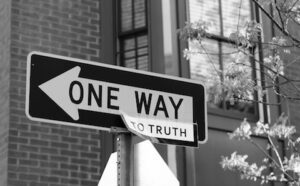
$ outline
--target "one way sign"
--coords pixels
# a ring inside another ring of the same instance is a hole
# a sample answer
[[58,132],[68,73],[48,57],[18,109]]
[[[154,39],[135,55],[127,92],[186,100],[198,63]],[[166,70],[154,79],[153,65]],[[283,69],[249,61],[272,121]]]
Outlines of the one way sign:
[[[38,52],[33,52],[28,55],[27,78],[26,113],[29,118],[33,120],[91,128],[95,128],[104,130],[108,130],[112,127],[125,127],[120,115],[121,113],[125,113],[134,118],[143,118],[145,122],[142,126],[150,126],[149,131],[153,133],[152,135],[161,136],[172,143],[183,145],[187,143],[197,143],[197,138],[201,142],[205,141],[207,136],[206,119],[206,113],[204,87],[199,83],[188,80],[145,72],[87,61]],[[193,130],[193,128],[176,126],[176,123],[197,123],[198,136],[194,136],[197,130]],[[160,121],[167,121],[161,122],[146,123],[151,120]],[[136,123],[140,130],[142,123]]]

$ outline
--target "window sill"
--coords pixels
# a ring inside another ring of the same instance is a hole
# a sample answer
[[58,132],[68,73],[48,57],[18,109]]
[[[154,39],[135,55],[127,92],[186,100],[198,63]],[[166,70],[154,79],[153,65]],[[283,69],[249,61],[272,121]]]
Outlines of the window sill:
[[259,119],[258,113],[257,106],[254,107],[257,107],[253,110],[255,110],[253,114],[251,113],[245,113],[233,110],[224,110],[217,108],[212,108],[208,106],[207,108],[208,114],[219,116],[220,116],[233,119],[242,119],[246,118],[248,121],[253,122],[257,122]]

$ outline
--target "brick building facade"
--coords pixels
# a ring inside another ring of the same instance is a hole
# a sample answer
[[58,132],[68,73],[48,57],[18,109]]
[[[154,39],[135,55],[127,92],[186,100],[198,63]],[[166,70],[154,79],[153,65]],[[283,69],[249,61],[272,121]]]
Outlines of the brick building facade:
[[44,186],[53,185],[97,185],[101,174],[100,157],[101,148],[99,131],[29,121],[24,112],[25,105],[26,57],[30,51],[40,51],[94,61],[99,61],[101,36],[100,17],[100,8],[101,4],[99,0],[76,0],[72,1],[58,0],[43,1],[27,0],[5,0],[0,2],[0,26],[1,30],[0,37],[0,85],[1,89],[0,94],[1,111],[0,116],[0,186],[14,185],[18,186],[35,185]]
[[10,16],[10,1],[0,1],[0,25],[1,29],[0,36],[0,90],[1,88],[0,95],[0,102],[1,106],[0,111],[0,185],[6,185],[7,180],[8,154],[8,139],[9,117],[9,88],[10,82],[9,84],[10,70],[10,32],[11,28],[10,27],[11,23]]

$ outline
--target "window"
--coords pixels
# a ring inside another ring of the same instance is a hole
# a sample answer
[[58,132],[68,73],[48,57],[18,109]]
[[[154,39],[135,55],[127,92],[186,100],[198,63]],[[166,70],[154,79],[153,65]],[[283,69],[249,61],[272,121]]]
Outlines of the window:
[[118,19],[119,23],[118,28],[119,53],[119,59],[120,65],[127,67],[132,68],[143,70],[149,70],[149,54],[148,50],[149,46],[148,35],[147,10],[147,0],[117,0],[117,5],[119,9],[118,14]]
[[[211,34],[210,38],[205,39],[200,46],[197,43],[189,42],[190,49],[197,49],[200,53],[191,56],[189,61],[190,65],[190,78],[204,82],[208,91],[213,90],[212,78],[219,78],[222,83],[223,79],[222,74],[217,72],[224,72],[228,67],[229,63],[237,57],[236,55],[242,55],[235,52],[235,47],[229,39],[230,34],[245,25],[246,22],[252,20],[251,5],[250,0],[212,0],[208,1],[202,0],[189,0],[187,6],[187,16],[189,22],[201,21],[205,21],[209,26],[208,32]],[[256,115],[256,104],[249,102],[235,102],[225,101],[221,98],[219,99],[209,99],[209,111],[219,114],[239,115],[237,117],[248,117]],[[253,66],[254,62],[245,55],[241,57],[249,61],[249,66]],[[255,75],[253,70],[253,79]]]

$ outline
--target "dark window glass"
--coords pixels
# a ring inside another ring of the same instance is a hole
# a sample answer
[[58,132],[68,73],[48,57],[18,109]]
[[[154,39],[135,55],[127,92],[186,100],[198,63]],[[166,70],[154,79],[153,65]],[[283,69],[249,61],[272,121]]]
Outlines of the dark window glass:
[[142,70],[149,70],[149,50],[148,37],[147,14],[147,4],[146,0],[120,0],[118,1],[120,9],[119,19],[120,23],[118,34],[118,37],[120,45],[120,61],[121,65],[130,68],[134,68]]
[[122,60],[123,64],[125,67],[134,68],[142,70],[148,70],[148,39],[147,35],[141,35],[139,36],[132,36],[132,37],[121,40],[122,56]]

